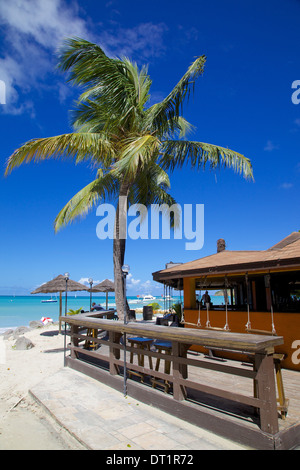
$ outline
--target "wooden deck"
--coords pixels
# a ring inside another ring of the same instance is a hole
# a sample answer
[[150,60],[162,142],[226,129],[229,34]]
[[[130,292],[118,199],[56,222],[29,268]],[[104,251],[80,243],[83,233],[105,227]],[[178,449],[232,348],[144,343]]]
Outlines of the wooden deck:
[[[193,339],[199,343],[199,334],[186,329],[162,327],[133,323],[128,326],[126,353],[127,381],[127,393],[135,398],[162,409],[190,422],[253,448],[261,449],[289,449],[300,445],[300,376],[298,371],[282,370],[285,394],[289,402],[288,412],[285,419],[268,420],[273,413],[266,394],[255,397],[253,383],[260,378],[266,390],[275,386],[274,367],[271,372],[265,369],[263,374],[250,363],[210,357],[181,347],[184,343],[192,345],[190,335],[196,335]],[[111,321],[89,321],[89,330],[83,328],[85,320],[73,317],[70,323],[72,327],[70,349],[72,354],[67,357],[66,364],[109,385],[122,391],[124,386],[124,347],[119,343],[124,327],[119,322]],[[262,350],[270,356],[270,349],[273,344],[270,339],[248,335],[220,333],[216,331],[202,334],[201,341],[205,341],[213,350],[222,347],[226,349],[231,348],[245,353],[245,361],[249,359],[248,353],[258,357]],[[167,341],[172,340],[171,355],[165,356],[152,346],[149,350],[131,348],[128,339],[132,336],[147,336]],[[100,334],[95,338],[91,334],[92,328],[97,326],[98,332],[100,327],[109,329],[109,341]],[[170,359],[170,369],[165,369],[165,358]],[[155,370],[157,359],[161,359],[159,369]],[[144,362],[140,362],[143,352]],[[153,388],[153,378],[155,378],[155,388]],[[262,410],[266,415],[262,420]],[[87,349],[87,338],[90,342]],[[176,343],[181,338],[182,343]],[[280,342],[280,337],[274,341]],[[134,374],[128,374],[131,369]],[[268,412],[264,409],[270,407]],[[260,388],[262,394],[262,384]]]

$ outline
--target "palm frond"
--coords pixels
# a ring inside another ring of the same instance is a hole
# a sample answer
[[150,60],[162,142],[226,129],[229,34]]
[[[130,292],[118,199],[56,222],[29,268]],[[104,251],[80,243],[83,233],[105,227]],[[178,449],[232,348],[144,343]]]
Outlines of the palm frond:
[[154,105],[147,110],[147,120],[149,127],[157,130],[159,137],[169,132],[174,132],[172,125],[174,122],[174,118],[178,117],[181,114],[183,103],[190,95],[190,94],[194,89],[195,82],[199,76],[203,74],[206,58],[204,55],[197,58],[191,65],[185,74],[166,98],[161,102]]
[[54,226],[56,232],[77,218],[86,216],[99,200],[99,199],[104,200],[111,199],[118,194],[119,182],[115,179],[111,173],[106,173],[105,175],[100,171],[98,171],[98,178],[86,186],[75,195],[65,206],[59,213],[55,219]]
[[218,146],[206,143],[189,141],[180,141],[171,140],[169,141],[163,142],[160,150],[161,154],[160,163],[164,169],[173,171],[176,168],[180,168],[186,165],[191,165],[192,168],[204,168],[208,165],[210,169],[214,169],[222,167],[228,167],[233,168],[236,172],[241,174],[248,179],[253,179],[253,174],[252,165],[249,159],[237,152]]
[[[178,207],[176,201],[168,192],[170,186],[170,182],[167,174],[157,165],[151,165],[151,167],[147,168],[147,172],[140,173],[131,187],[128,198],[130,204],[141,204],[149,208],[151,206],[154,210],[159,209],[163,216],[170,216],[170,225],[172,229],[180,222],[180,211],[178,211]],[[144,211],[141,214],[141,222],[145,216]],[[173,211],[169,211],[171,207]]]
[[170,182],[168,174],[158,165],[155,163],[150,163],[143,172],[139,172],[136,176],[135,180],[130,189],[129,195],[128,199],[131,204],[143,204],[147,207],[153,203],[157,203],[159,202],[154,202],[155,198],[154,194],[157,188],[162,188],[166,193],[170,188]]
[[82,94],[79,100],[84,101],[88,99],[101,99],[112,113],[116,113],[121,119],[136,102],[136,93],[135,78],[133,72],[135,68],[131,65],[129,70],[129,61],[112,58],[109,58],[99,46],[88,41],[78,38],[67,39],[59,53],[59,62],[58,67],[64,71],[69,71],[69,81],[76,85],[87,87],[87,91]]
[[19,166],[23,163],[28,163],[32,161],[41,161],[52,158],[69,158],[73,159],[78,163],[82,161],[90,159],[98,162],[103,161],[106,166],[114,159],[114,151],[113,147],[109,141],[99,133],[72,133],[46,138],[40,138],[31,140],[19,148],[11,155],[7,161],[5,175],[9,174],[13,169]]
[[125,140],[120,155],[119,160],[115,163],[112,171],[119,177],[122,177],[128,180],[133,180],[136,176],[138,172],[142,171],[145,167],[157,154],[160,143],[158,139],[150,134],[138,136],[139,137],[134,136]]

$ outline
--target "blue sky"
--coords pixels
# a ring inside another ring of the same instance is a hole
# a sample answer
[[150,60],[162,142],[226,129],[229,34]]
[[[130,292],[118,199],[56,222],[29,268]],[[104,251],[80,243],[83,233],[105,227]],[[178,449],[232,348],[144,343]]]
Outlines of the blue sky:
[[97,239],[96,228],[99,219],[95,211],[55,235],[53,229],[54,217],[72,196],[95,177],[95,172],[87,165],[58,160],[21,166],[5,179],[4,172],[6,160],[16,148],[30,139],[70,132],[69,114],[78,93],[55,68],[57,48],[65,36],[78,36],[99,43],[112,57],[125,55],[141,64],[147,63],[153,83],[151,99],[153,103],[167,95],[196,56],[206,54],[207,60],[204,75],[198,80],[193,97],[185,107],[184,116],[197,128],[190,138],[234,149],[252,160],[255,182],[249,182],[229,169],[216,172],[194,172],[187,167],[171,176],[171,192],[179,204],[205,204],[204,247],[198,251],[185,251],[186,240],[127,240],[126,262],[130,265],[129,291],[131,295],[145,293],[160,294],[162,289],[153,282],[151,273],[160,269],[169,261],[184,262],[215,253],[217,238],[225,238],[229,250],[258,250],[267,248],[300,227],[299,203],[300,149],[300,104],[292,103],[292,83],[300,78],[299,43],[300,2],[295,0],[250,1],[154,0],[149,4],[134,0],[122,1],[12,0],[0,3],[0,78],[6,87],[6,104],[0,104],[1,136],[1,167],[0,294],[25,294],[56,275],[69,271],[72,279],[78,280],[91,277],[96,281],[113,277],[112,241]]

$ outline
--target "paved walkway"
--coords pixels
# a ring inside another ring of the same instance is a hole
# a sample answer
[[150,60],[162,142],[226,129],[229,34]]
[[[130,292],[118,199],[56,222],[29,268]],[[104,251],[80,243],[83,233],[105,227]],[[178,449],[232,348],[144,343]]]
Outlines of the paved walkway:
[[63,427],[67,430],[88,449],[95,450],[205,450],[242,450],[244,447],[197,427],[129,397],[124,398],[123,394],[91,378],[69,368],[64,368],[59,371],[30,390],[31,395],[49,411]]

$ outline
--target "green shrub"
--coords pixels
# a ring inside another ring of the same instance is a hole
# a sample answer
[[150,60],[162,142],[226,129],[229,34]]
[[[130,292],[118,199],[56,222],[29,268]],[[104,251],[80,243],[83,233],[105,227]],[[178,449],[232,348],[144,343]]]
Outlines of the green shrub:
[[152,306],[154,311],[156,310],[160,310],[161,308],[161,307],[157,302],[153,302],[153,303],[148,304],[148,306]]
[[67,313],[67,315],[76,315],[80,313],[81,313],[81,311],[83,307],[80,307],[80,308],[76,310],[70,309],[69,310]]

